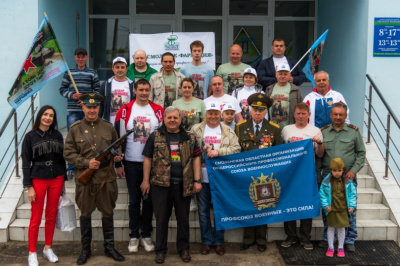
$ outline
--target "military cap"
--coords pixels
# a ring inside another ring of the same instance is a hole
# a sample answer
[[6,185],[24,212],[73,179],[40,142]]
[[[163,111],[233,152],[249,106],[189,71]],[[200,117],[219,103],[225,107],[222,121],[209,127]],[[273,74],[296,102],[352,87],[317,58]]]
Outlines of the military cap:
[[344,169],[345,166],[343,160],[340,158],[333,158],[332,160],[331,158],[330,165],[330,169],[341,170],[339,169]]
[[252,108],[259,109],[263,110],[268,108],[271,107],[273,102],[270,97],[262,93],[255,93],[251,95],[250,95],[247,100],[248,103]]
[[99,95],[100,94],[90,93],[86,93],[88,94],[84,94],[78,99],[84,103],[82,104],[88,107],[92,106],[96,106],[100,105],[101,101],[103,101],[103,96]]

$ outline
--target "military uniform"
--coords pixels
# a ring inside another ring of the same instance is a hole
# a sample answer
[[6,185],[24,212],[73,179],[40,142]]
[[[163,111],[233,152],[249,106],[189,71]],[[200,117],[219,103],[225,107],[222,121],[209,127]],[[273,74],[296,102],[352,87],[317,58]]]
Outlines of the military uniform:
[[[85,264],[91,255],[91,248],[90,248],[92,236],[91,217],[92,212],[97,208],[102,214],[102,225],[104,240],[104,250],[106,255],[117,261],[123,261],[125,258],[114,249],[114,236],[113,213],[118,195],[118,189],[116,179],[116,174],[113,165],[113,155],[108,156],[100,162],[99,169],[96,170],[88,184],[84,185],[78,180],[79,175],[89,167],[90,160],[118,139],[118,134],[111,123],[98,117],[93,121],[89,121],[86,116],[81,120],[76,122],[71,126],[66,139],[64,151],[64,158],[75,167],[75,180],[76,184],[75,201],[81,212],[80,221],[82,250],[77,262],[78,265]],[[79,98],[87,108],[94,107],[99,111],[99,105],[103,98],[100,94],[84,94]],[[107,179],[102,188],[101,184],[107,176]]]
[[[341,130],[337,131],[333,128],[332,124],[322,127],[321,129],[324,142],[325,152],[323,158],[317,158],[316,162],[318,178],[321,178],[321,170],[323,177],[330,173],[330,161],[334,158],[341,158],[344,162],[346,171],[351,171],[355,174],[361,170],[365,162],[366,149],[361,135],[356,126],[349,124],[345,124]],[[356,222],[356,210],[354,210],[352,215],[349,218],[349,226],[346,230],[345,240],[345,244],[354,245],[355,240],[358,236]],[[327,240],[326,229],[326,217],[324,212],[322,212],[322,216],[324,224],[323,240]],[[357,186],[356,175],[353,181],[354,186]]]
[[[247,151],[265,148],[282,144],[283,140],[281,134],[281,129],[279,125],[268,121],[264,118],[262,121],[262,125],[257,136],[254,130],[253,119],[243,121],[236,124],[236,133],[239,139],[239,143],[242,147],[242,151]],[[267,225],[259,225],[261,226],[248,227],[244,228],[243,244],[241,249],[247,249],[249,245],[256,243],[259,245],[259,251],[263,251],[266,249]],[[260,93],[256,93],[249,96],[247,101],[252,108],[264,110],[268,108],[272,105],[272,100],[266,95]]]

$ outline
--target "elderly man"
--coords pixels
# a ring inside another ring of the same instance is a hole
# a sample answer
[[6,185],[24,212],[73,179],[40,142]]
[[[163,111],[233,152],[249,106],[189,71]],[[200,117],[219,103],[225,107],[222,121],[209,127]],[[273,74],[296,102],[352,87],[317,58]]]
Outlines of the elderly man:
[[[262,85],[265,88],[277,82],[276,71],[277,67],[283,64],[287,64],[289,67],[289,69],[293,68],[297,61],[289,57],[285,56],[286,47],[283,39],[279,38],[275,38],[272,43],[271,49],[273,54],[272,56],[268,58],[261,61],[257,68],[258,78],[259,79],[258,83]],[[305,75],[301,69],[300,65],[296,65],[298,66],[291,72],[291,76],[289,78],[289,82],[299,86],[306,81]]]
[[[309,123],[319,128],[323,127],[332,123],[330,116],[331,111],[333,103],[340,102],[346,104],[345,100],[341,93],[333,90],[329,87],[329,74],[324,71],[320,71],[314,74],[314,79],[316,86],[311,93],[306,96],[303,101],[309,105],[311,113]],[[346,123],[349,125],[350,121],[348,117],[349,113],[349,109],[347,109]]]
[[221,111],[226,103],[232,103],[235,109],[235,122],[239,122],[243,120],[243,118],[241,114],[241,109],[239,103],[239,101],[234,97],[225,93],[224,91],[223,84],[223,80],[221,76],[215,75],[217,76],[212,77],[211,81],[211,85],[213,93],[211,96],[204,100],[205,105],[206,104],[210,102],[213,102],[218,104],[220,108]]
[[138,252],[139,241],[147,252],[154,251],[154,246],[151,240],[153,210],[152,205],[151,195],[142,197],[140,186],[143,180],[143,164],[144,158],[142,152],[149,135],[139,133],[146,132],[151,133],[161,125],[164,113],[164,109],[159,105],[153,103],[148,100],[150,92],[150,83],[145,79],[139,79],[135,84],[135,91],[136,98],[129,103],[122,106],[118,112],[116,118],[115,127],[119,136],[125,134],[126,130],[137,129],[143,125],[143,129],[137,130],[131,135],[126,140],[122,146],[122,152],[125,154],[123,162],[124,168],[120,165],[116,165],[117,176],[122,177],[126,176],[126,180],[129,197],[129,219],[130,239],[128,249],[131,252]]
[[134,53],[133,57],[134,63],[130,64],[127,70],[126,76],[132,81],[136,81],[140,79],[145,79],[149,81],[152,75],[158,71],[151,67],[150,66],[147,62],[147,56],[144,50],[138,50]]
[[201,41],[197,40],[190,44],[191,54],[193,59],[191,63],[183,65],[179,71],[187,77],[192,79],[196,84],[194,88],[194,97],[201,99],[207,98],[211,93],[211,79],[214,75],[214,70],[209,65],[205,64],[201,61],[204,50],[204,45]]
[[178,229],[176,239],[177,250],[183,262],[189,262],[191,258],[189,250],[189,214],[191,195],[200,191],[202,187],[200,179],[200,160],[201,150],[196,140],[196,136],[192,133],[187,133],[181,125],[182,115],[178,107],[170,106],[165,109],[163,124],[150,135],[143,150],[144,159],[143,166],[143,180],[141,187],[143,195],[151,192],[154,212],[156,219],[156,244],[155,251],[156,253],[155,262],[159,264],[164,262],[167,250],[168,230],[168,224],[172,210],[174,206]]
[[[329,168],[331,159],[336,158],[341,158],[345,165],[347,171],[346,176],[347,179],[352,179],[355,186],[357,186],[357,181],[356,176],[357,172],[361,170],[365,162],[366,151],[362,137],[357,127],[350,124],[346,124],[345,122],[347,118],[347,107],[344,103],[338,102],[332,105],[330,116],[333,124],[326,125],[321,129],[323,137],[325,149],[323,157],[317,160],[317,175],[319,175],[319,181],[328,174],[331,172]],[[345,248],[347,251],[354,252],[355,250],[354,242],[357,237],[356,216],[356,210],[354,210],[352,215],[349,218],[349,226],[346,231],[345,242]],[[319,246],[323,247],[327,247],[326,224],[326,218],[323,211],[323,216],[324,226],[323,241],[321,241]],[[321,175],[321,169],[322,171],[322,178]]]
[[273,107],[270,113],[270,120],[278,124],[282,128],[287,125],[296,123],[293,115],[294,113],[296,104],[302,102],[303,98],[300,88],[293,84],[289,82],[291,77],[289,65],[285,64],[282,64],[278,66],[276,73],[277,83],[271,85],[266,88],[265,94],[271,98],[274,102],[278,104],[276,109]]
[[110,78],[102,84],[99,94],[103,96],[105,100],[101,102],[100,106],[99,117],[103,118],[109,121],[114,125],[115,118],[118,111],[123,105],[129,102],[134,98],[134,94],[133,90],[134,82],[125,76],[127,71],[127,63],[124,57],[116,57],[113,61],[112,65],[112,69],[114,76]]
[[[249,96],[247,100],[251,108],[250,113],[251,119],[242,121],[242,122],[236,124],[236,133],[239,138],[239,142],[241,146],[242,151],[247,151],[265,148],[282,144],[281,130],[278,124],[267,121],[265,117],[268,108],[272,106],[272,100],[264,94],[260,93],[256,93]],[[243,244],[240,249],[245,250],[255,243],[257,243],[259,252],[263,252],[266,250],[267,234],[267,225],[260,225],[262,226],[248,227],[244,228]]]
[[157,104],[161,105],[164,109],[167,107],[172,105],[173,101],[178,99],[182,97],[182,93],[180,89],[181,80],[185,78],[185,76],[174,68],[175,62],[175,58],[173,54],[169,52],[167,52],[162,55],[161,61],[162,67],[159,72],[152,75],[150,79],[151,91],[150,95],[149,100]]
[[[306,104],[302,102],[296,105],[294,113],[295,124],[285,126],[282,131],[282,136],[284,143],[289,143],[311,138],[314,143],[314,152],[319,158],[323,156],[324,151],[323,138],[321,131],[316,127],[307,123],[310,115],[309,106]],[[307,250],[312,250],[314,245],[310,242],[311,236],[312,222],[312,218],[300,220],[300,244]],[[287,236],[286,240],[282,242],[281,247],[287,248],[298,241],[296,230],[296,220],[292,221],[284,222],[284,228]]]
[[251,67],[247,64],[242,63],[241,60],[243,53],[241,46],[237,44],[233,44],[230,48],[229,53],[230,58],[230,62],[220,65],[217,70],[216,75],[223,77],[224,87],[224,93],[231,95],[233,90],[234,90],[236,85],[243,83],[243,76],[242,74],[245,69]]
[[202,243],[201,254],[206,255],[210,252],[211,246],[215,246],[215,250],[218,255],[225,255],[225,250],[223,246],[224,240],[224,230],[216,231],[218,230],[212,228],[210,215],[211,201],[212,201],[209,181],[206,167],[204,157],[213,158],[224,155],[232,154],[240,152],[240,148],[237,137],[231,128],[220,123],[221,113],[220,107],[218,103],[209,101],[206,105],[205,121],[202,122],[193,126],[191,131],[196,135],[197,142],[201,144],[201,148],[203,153],[201,169],[202,177],[202,189],[197,195],[199,222],[200,226]]
[[[94,94],[84,94],[79,99],[83,104],[82,109],[85,115],[83,119],[76,122],[71,126],[66,139],[64,149],[64,158],[71,164],[75,166],[76,180],[75,201],[81,213],[80,222],[82,250],[77,262],[78,265],[84,265],[91,256],[91,241],[92,237],[91,216],[96,207],[102,213],[102,225],[104,240],[104,250],[106,255],[117,261],[123,261],[125,258],[114,249],[114,236],[113,213],[118,195],[118,189],[116,179],[116,174],[113,168],[113,162],[121,162],[122,156],[108,156],[101,161],[97,161],[95,157],[99,151],[102,151],[118,139],[117,133],[111,123],[98,117],[100,103],[103,99],[102,95]],[[88,169],[96,169],[89,183],[85,185],[78,180],[79,175]]]

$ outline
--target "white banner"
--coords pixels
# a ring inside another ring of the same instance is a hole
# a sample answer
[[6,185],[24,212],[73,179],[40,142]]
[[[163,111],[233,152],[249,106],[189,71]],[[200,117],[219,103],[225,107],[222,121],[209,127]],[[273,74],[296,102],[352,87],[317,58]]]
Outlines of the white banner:
[[146,52],[148,60],[147,61],[154,69],[158,70],[162,67],[161,62],[161,57],[164,52],[171,52],[175,57],[175,68],[180,68],[185,64],[190,63],[192,59],[190,48],[191,43],[196,40],[200,40],[204,45],[204,49],[202,59],[203,64],[206,64],[210,66],[215,70],[215,36],[214,32],[176,32],[172,33],[146,34],[137,34],[131,33],[129,37],[130,45],[130,63],[133,63],[133,55],[136,50],[143,50]]

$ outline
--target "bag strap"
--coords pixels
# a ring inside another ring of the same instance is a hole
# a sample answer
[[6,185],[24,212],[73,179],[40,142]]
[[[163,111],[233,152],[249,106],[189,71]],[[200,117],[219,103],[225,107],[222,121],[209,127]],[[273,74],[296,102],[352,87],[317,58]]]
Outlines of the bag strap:
[[96,147],[93,145],[88,136],[84,131],[82,127],[80,126],[82,125],[78,125],[78,127],[81,132],[85,138],[89,143],[90,144],[93,151],[96,151]]
[[[105,176],[100,186],[94,194],[92,191],[92,183],[90,183],[90,193],[93,197],[95,195],[102,189],[108,178],[111,170],[112,168],[112,162],[114,161],[110,160],[110,163]],[[89,182],[92,182],[92,178],[91,181]]]

